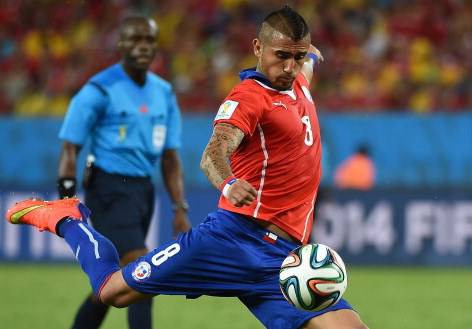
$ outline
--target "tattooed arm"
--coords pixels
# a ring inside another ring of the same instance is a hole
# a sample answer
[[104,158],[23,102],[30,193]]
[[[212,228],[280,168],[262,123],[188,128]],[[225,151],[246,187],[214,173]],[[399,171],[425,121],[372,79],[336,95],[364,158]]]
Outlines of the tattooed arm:
[[[200,166],[203,171],[214,186],[219,189],[224,180],[228,177],[233,175],[230,167],[229,158],[241,143],[244,137],[244,133],[238,128],[232,125],[222,123],[215,125],[212,135],[203,153]],[[256,195],[256,190],[245,180],[239,179],[232,184],[228,191],[227,198],[232,204],[238,207],[251,204]]]
[[226,178],[232,175],[231,169],[229,163],[229,157],[237,148],[243,139],[245,134],[238,128],[232,125],[222,123],[215,125],[211,138],[203,153],[200,166],[212,184],[218,189]]

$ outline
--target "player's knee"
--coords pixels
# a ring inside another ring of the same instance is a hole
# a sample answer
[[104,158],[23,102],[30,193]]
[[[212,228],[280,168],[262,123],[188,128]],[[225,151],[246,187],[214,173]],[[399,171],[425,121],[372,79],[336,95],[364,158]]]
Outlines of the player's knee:
[[119,272],[115,272],[103,286],[100,291],[99,298],[102,303],[119,308],[127,307],[134,301],[132,297],[132,292],[131,288],[127,285],[123,278],[121,271],[117,271]]
[[123,306],[118,303],[117,302],[117,296],[114,295],[101,293],[100,296],[100,301],[104,304],[115,307],[119,308],[126,307],[124,306]]
[[139,299],[137,293],[134,293],[127,290],[121,290],[121,291],[109,289],[104,288],[100,294],[100,298],[101,302],[107,305],[112,306],[118,308],[122,308],[127,307],[135,302]]
[[114,294],[100,294],[100,299],[104,304],[118,308],[123,308],[129,306],[130,304],[127,299],[122,296]]
[[127,306],[129,306],[124,303],[125,301],[123,300],[121,292],[115,289],[114,289],[107,284],[107,285],[104,286],[100,292],[100,294],[99,298],[101,302],[107,305],[119,308],[122,308]]

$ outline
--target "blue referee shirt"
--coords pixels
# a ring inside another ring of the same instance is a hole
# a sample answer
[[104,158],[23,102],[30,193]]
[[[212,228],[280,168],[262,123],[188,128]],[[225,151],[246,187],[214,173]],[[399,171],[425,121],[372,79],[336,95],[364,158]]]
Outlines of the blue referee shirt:
[[106,172],[132,176],[154,176],[156,163],[164,149],[178,149],[181,145],[181,119],[180,112],[175,95],[170,84],[155,74],[148,71],[145,84],[141,87],[131,79],[124,70],[120,62],[100,72],[91,78],[72,99],[59,134],[60,138],[71,143],[82,146],[89,136],[91,140],[91,152],[95,157],[95,164]]

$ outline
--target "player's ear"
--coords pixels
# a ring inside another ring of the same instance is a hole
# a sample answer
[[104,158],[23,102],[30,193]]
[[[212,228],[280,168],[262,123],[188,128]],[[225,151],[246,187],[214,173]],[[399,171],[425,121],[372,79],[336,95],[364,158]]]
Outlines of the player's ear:
[[255,56],[259,58],[261,56],[262,52],[262,46],[261,42],[258,38],[254,38],[256,39],[253,39],[253,49]]

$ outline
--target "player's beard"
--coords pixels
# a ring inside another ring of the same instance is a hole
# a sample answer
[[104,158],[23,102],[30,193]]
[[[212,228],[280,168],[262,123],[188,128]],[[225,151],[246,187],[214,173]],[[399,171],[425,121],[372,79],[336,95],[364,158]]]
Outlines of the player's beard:
[[283,76],[284,77],[279,77],[276,79],[276,83],[274,83],[274,85],[275,89],[283,91],[284,90],[288,90],[292,89],[293,81],[294,83],[295,78],[290,77],[290,78]]

